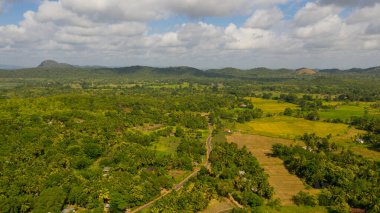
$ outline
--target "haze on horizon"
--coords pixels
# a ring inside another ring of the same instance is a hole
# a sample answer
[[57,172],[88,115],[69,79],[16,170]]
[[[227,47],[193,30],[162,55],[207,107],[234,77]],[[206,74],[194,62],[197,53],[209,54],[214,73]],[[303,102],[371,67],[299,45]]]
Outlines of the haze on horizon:
[[92,0],[83,1],[71,0],[46,1],[32,0],[0,0],[0,64],[14,65],[26,67],[36,66],[45,59],[52,59],[62,62],[79,65],[129,66],[134,65],[163,66],[190,66],[200,68],[234,67],[239,68],[265,67],[274,68],[297,68],[301,67],[320,68],[343,68],[380,66],[380,0],[308,0],[234,0]]

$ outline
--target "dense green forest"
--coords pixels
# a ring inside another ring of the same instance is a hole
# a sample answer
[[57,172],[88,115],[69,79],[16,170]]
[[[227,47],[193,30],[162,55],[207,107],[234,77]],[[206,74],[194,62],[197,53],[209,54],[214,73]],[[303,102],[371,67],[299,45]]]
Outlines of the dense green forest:
[[[278,115],[332,123],[343,123],[362,130],[363,134],[354,136],[367,144],[365,148],[380,151],[380,118],[376,113],[379,107],[380,95],[380,76],[377,68],[361,70],[322,70],[313,75],[300,75],[294,70],[272,70],[261,68],[249,70],[225,69],[204,71],[188,67],[159,68],[145,67],[109,68],[83,68],[66,65],[62,67],[42,67],[19,70],[0,70],[0,212],[59,212],[68,206],[80,211],[102,212],[108,204],[110,212],[122,212],[135,209],[155,199],[165,192],[171,192],[149,207],[148,212],[196,212],[206,209],[211,200],[224,197],[232,200],[248,211],[260,211],[260,206],[278,207],[281,203],[273,197],[274,191],[268,180],[268,176],[255,157],[246,149],[225,141],[226,129],[233,128],[237,123],[244,124],[253,120],[277,115],[266,113],[247,98],[252,97],[294,104],[297,108],[288,108]],[[310,186],[323,190],[319,195],[310,195],[302,192],[294,198],[296,205],[327,206],[333,212],[345,212],[352,208],[360,208],[372,212],[379,212],[380,192],[379,160],[368,159],[331,142],[329,136],[321,137],[314,134],[299,135],[306,147],[277,145],[273,147],[274,155],[284,160],[287,169],[301,178]],[[364,103],[363,114],[337,118],[323,117],[323,113],[337,109],[335,102],[341,104]],[[212,149],[209,160],[210,168],[204,167],[208,150],[206,142],[208,135],[212,135]],[[179,190],[171,190],[182,180],[194,171],[198,172]]]

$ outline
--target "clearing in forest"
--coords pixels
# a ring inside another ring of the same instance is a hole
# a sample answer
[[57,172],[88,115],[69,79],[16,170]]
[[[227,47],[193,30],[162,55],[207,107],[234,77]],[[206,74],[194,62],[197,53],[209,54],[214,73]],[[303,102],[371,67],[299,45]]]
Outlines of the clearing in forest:
[[249,100],[251,100],[254,106],[254,107],[262,109],[265,113],[282,113],[287,108],[295,109],[298,108],[297,105],[289,103],[284,102],[280,102],[276,100],[267,99],[257,98],[252,98]]
[[272,150],[272,146],[277,143],[288,145],[300,143],[285,139],[273,138],[263,136],[253,135],[248,135],[237,133],[227,136],[227,141],[236,143],[240,147],[246,146],[249,151],[257,158],[260,164],[264,169],[269,176],[269,183],[274,187],[275,191],[274,198],[280,198],[283,205],[293,205],[292,197],[301,191],[305,191],[305,187],[303,183],[297,176],[290,174],[284,165],[282,160],[278,158],[271,156]]
[[221,200],[214,199],[210,201],[210,202],[207,208],[200,213],[217,213],[230,212],[235,206],[229,200],[225,198],[221,198]]

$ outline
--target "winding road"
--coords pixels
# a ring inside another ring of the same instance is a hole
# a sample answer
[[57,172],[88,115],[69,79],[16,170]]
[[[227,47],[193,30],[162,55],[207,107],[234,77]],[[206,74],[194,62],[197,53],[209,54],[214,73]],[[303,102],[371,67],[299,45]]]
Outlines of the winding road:
[[[125,211],[128,213],[136,213],[141,211],[151,206],[159,200],[171,193],[173,190],[177,191],[181,189],[192,177],[194,177],[199,173],[200,169],[199,167],[198,167],[194,169],[193,173],[192,173],[182,180],[179,184],[175,185],[172,189],[166,192],[160,196],[153,200],[131,211]],[[206,161],[205,159],[204,165],[206,169],[211,170],[211,164],[209,160],[212,149],[212,145],[211,140],[212,142],[212,137],[213,127],[211,123],[208,124],[209,130],[209,135],[206,141],[206,151],[207,149],[206,157]]]

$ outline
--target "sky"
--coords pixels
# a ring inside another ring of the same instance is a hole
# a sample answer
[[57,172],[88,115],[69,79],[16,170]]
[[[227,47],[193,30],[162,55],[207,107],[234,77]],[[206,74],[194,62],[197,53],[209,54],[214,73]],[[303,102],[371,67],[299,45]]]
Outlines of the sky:
[[203,69],[228,67],[245,68],[263,67],[274,68],[338,68],[367,67],[380,66],[380,0],[195,0],[36,0],[0,0],[0,64],[32,67],[47,59],[78,65],[126,66],[143,65],[160,67],[177,66],[190,66]]

